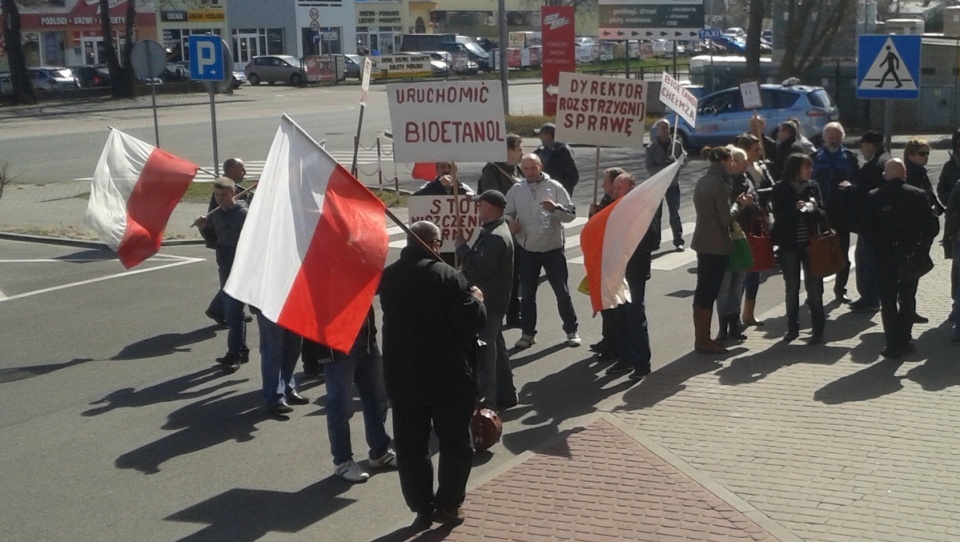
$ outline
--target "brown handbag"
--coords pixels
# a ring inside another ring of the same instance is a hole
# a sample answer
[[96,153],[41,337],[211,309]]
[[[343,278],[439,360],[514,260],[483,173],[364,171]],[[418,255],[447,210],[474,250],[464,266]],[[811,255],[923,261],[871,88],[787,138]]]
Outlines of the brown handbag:
[[810,264],[809,274],[814,278],[824,278],[837,273],[845,268],[848,264],[847,254],[843,250],[838,236],[828,225],[826,231],[821,231],[818,224],[818,234],[810,239],[807,248]]

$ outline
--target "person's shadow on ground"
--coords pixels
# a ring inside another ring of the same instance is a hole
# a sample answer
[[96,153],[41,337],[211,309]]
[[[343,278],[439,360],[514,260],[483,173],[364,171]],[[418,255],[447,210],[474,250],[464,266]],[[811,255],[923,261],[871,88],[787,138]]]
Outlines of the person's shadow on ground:
[[114,360],[130,360],[159,357],[178,352],[190,352],[188,346],[215,338],[218,326],[212,325],[207,327],[198,329],[187,333],[166,333],[147,338],[130,344],[122,348],[120,352],[110,359]]
[[118,408],[134,408],[168,402],[196,399],[246,381],[246,379],[230,380],[224,380],[222,371],[219,366],[211,366],[174,379],[140,389],[128,388],[117,390],[90,404],[95,405],[101,405],[83,412],[82,416],[93,416],[100,415]]

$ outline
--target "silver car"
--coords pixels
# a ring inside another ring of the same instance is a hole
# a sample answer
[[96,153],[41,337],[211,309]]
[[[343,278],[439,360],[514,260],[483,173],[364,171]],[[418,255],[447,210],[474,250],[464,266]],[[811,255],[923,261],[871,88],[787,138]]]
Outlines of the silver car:
[[69,68],[59,67],[42,66],[28,68],[33,80],[33,87],[38,90],[52,90],[73,89],[81,87],[80,83]]
[[278,82],[287,83],[298,86],[303,80],[303,76],[299,59],[288,55],[266,55],[254,57],[248,62],[244,69],[248,82],[253,85],[259,85],[261,81],[271,84]]

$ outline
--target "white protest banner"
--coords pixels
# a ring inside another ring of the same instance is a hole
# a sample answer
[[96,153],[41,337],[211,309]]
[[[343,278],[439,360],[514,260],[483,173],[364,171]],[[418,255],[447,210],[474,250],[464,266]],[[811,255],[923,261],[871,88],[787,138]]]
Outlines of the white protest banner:
[[396,161],[406,163],[444,160],[476,162],[507,160],[506,131],[500,82],[480,81],[467,81],[459,82],[437,81],[420,83],[399,83],[387,85],[388,102],[393,136],[393,146]]
[[[408,200],[409,223],[412,224],[418,221],[425,220],[432,222],[440,228],[443,244],[440,252],[455,252],[454,238],[456,237],[457,215],[453,196],[411,196]],[[479,216],[479,202],[474,202],[470,196],[459,196],[458,200],[461,232],[469,245],[473,244],[479,235],[481,228]]]
[[642,148],[645,129],[647,82],[577,74],[572,72],[560,72],[556,122],[556,140],[564,142],[619,147]]
[[378,57],[374,57],[375,64],[373,67],[373,71],[378,78],[399,78],[428,77],[432,75],[432,68],[431,57],[426,54],[398,54],[394,55],[382,55]]
[[365,57],[363,61],[361,75],[361,92],[359,104],[365,106],[366,104],[366,99],[369,89],[372,70],[372,62],[369,57]]
[[661,89],[659,98],[662,103],[672,109],[692,127],[695,126],[697,106],[697,98],[690,92],[681,85],[681,83],[667,73],[663,71]]
[[739,85],[744,109],[757,109],[762,107],[762,101],[759,84],[755,81],[750,81]]

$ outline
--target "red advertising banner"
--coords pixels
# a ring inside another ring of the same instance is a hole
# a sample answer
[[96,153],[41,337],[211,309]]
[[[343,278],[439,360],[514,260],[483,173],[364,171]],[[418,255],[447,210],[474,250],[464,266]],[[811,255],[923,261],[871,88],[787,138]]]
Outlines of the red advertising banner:
[[557,108],[557,97],[561,72],[574,72],[576,67],[575,48],[575,28],[574,24],[575,10],[574,6],[542,6],[541,10],[542,32],[542,68],[543,112],[544,116],[555,116]]

